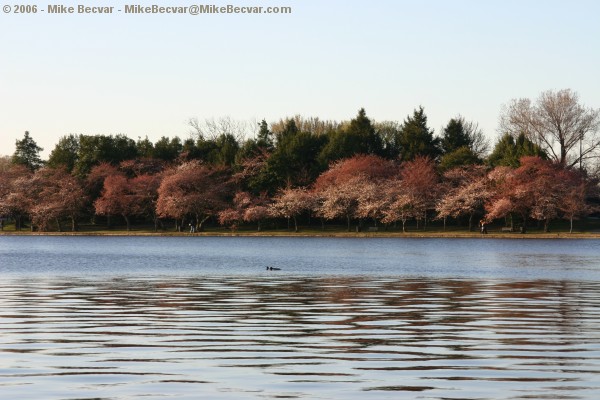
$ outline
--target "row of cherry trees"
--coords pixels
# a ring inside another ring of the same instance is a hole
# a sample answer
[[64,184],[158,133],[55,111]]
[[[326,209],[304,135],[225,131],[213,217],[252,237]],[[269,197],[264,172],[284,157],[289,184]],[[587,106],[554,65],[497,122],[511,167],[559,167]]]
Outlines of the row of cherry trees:
[[[424,227],[431,218],[443,220],[445,225],[447,218],[467,218],[470,230],[474,226],[474,216],[483,216],[486,224],[500,218],[512,224],[513,216],[519,218],[525,228],[529,219],[541,220],[546,231],[551,219],[564,218],[570,221],[572,232],[573,220],[595,210],[587,201],[593,194],[596,184],[588,181],[577,171],[567,169],[538,157],[523,157],[519,168],[499,167],[489,170],[482,166],[459,167],[447,171],[441,175],[437,173],[435,162],[423,157],[397,165],[390,161],[371,156],[358,156],[337,163],[319,177],[311,188],[286,189],[279,192],[265,215],[294,218],[308,211],[325,220],[345,220],[349,231],[352,220],[367,220],[388,224],[400,222],[404,232],[408,220],[415,220]],[[245,212],[253,204],[250,200],[226,211],[225,216],[234,215],[243,216],[243,221],[250,222],[253,218],[247,218]]]
[[200,231],[209,219],[234,229],[243,224],[255,224],[258,230],[266,220],[285,219],[298,231],[298,219],[303,216],[317,217],[322,221],[343,221],[349,231],[353,221],[386,224],[401,224],[403,232],[409,219],[417,222],[417,228],[424,227],[433,219],[442,220],[445,227],[447,218],[468,220],[470,230],[482,216],[487,222],[504,219],[510,224],[516,217],[524,227],[531,218],[540,221],[547,230],[550,220],[561,218],[572,221],[593,211],[589,200],[594,198],[597,185],[577,171],[537,157],[523,157],[518,168],[500,167],[490,169],[480,165],[458,167],[440,173],[434,161],[426,157],[400,163],[373,155],[359,155],[334,163],[309,186],[285,188],[270,196],[266,193],[256,194],[247,189],[246,183],[253,175],[251,166],[236,173],[224,167],[212,166],[195,160],[169,166],[157,160],[128,160],[117,166],[102,164],[95,166],[83,181],[61,169],[41,168],[34,172],[17,165],[4,168],[0,176],[0,216],[12,216],[19,230],[26,218],[37,230],[63,229],[62,222],[69,220],[72,230],[77,230],[77,222],[87,215],[106,216],[108,224],[114,216],[122,218],[129,230],[133,220],[153,221],[156,230],[167,220],[175,221],[176,230],[181,230],[190,224]]

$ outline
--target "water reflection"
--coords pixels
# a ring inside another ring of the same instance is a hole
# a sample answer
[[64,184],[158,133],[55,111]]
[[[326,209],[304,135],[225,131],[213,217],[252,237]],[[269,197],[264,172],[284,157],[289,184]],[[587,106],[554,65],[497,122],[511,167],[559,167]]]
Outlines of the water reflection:
[[307,398],[330,399],[373,398],[478,399],[593,399],[600,390],[600,283],[547,280],[522,281],[333,276],[318,278],[265,274],[257,276],[205,276],[138,278],[105,278],[97,281],[76,277],[66,279],[16,276],[0,281],[0,389],[3,398],[22,399],[34,397],[47,399],[222,398]]

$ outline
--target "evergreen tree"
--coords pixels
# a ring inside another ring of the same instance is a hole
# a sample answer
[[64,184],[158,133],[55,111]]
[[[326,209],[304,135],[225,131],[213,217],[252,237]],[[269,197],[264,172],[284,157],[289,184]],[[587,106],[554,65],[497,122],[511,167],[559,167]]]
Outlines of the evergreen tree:
[[399,139],[401,128],[401,124],[396,121],[385,121],[374,124],[378,136],[381,140],[383,145],[383,157],[390,159],[396,159],[400,153],[399,143]]
[[326,165],[333,161],[345,158],[349,158],[357,154],[371,154],[383,156],[383,141],[376,131],[370,120],[366,115],[365,109],[361,108],[355,118],[351,120],[349,124],[335,131],[330,135],[328,143],[324,148],[320,157],[321,163]]
[[447,154],[451,153],[462,147],[471,147],[472,141],[465,129],[462,118],[452,118],[444,129],[442,137],[440,142],[442,153]]
[[294,120],[295,119],[289,119],[286,123],[283,130],[277,134],[277,147],[285,146],[286,143],[297,134],[299,133],[299,130]]
[[322,171],[321,164],[317,163],[317,158],[327,138],[323,135],[318,135],[308,132],[300,132],[294,120],[290,119],[286,124],[284,129],[277,137],[277,146],[268,160],[264,171],[265,177],[262,182],[268,182],[268,188],[269,192],[273,193],[280,188],[290,186],[306,185],[312,182]]
[[[183,146],[179,137],[175,137],[171,139],[167,137],[163,136],[154,144],[154,157],[166,161],[174,161],[179,155],[183,151]],[[190,148],[185,150],[190,151]],[[193,139],[192,144],[193,146]]]
[[217,165],[226,166],[231,166],[234,164],[236,156],[240,148],[239,142],[237,140],[232,134],[222,134],[214,140],[216,147],[214,153],[211,158],[211,162]]
[[75,163],[74,170],[78,175],[83,176],[87,175],[93,167],[101,163],[106,162],[115,165],[119,164],[121,161],[134,159],[138,155],[135,141],[122,134],[115,135],[79,135],[79,151],[77,159]]
[[63,167],[70,172],[72,171],[78,159],[79,149],[80,146],[79,141],[79,136],[71,134],[70,135],[61,137],[49,156],[48,165],[53,168]]
[[259,126],[259,131],[257,137],[256,144],[263,149],[272,150],[274,146],[273,133],[269,129],[267,122],[263,119]]
[[361,107],[356,118],[352,119],[346,133],[351,137],[357,137],[357,146],[355,154],[358,153],[381,155],[383,147],[382,140],[376,133],[375,129],[372,124],[370,119],[366,115],[365,109]]
[[520,159],[524,156],[538,156],[544,159],[547,159],[547,154],[538,146],[529,140],[523,133],[518,136],[516,140],[510,133],[505,133],[499,140],[487,160],[488,164],[493,167],[500,166],[509,166],[515,168],[520,167]]
[[149,140],[147,136],[143,139],[142,139],[138,137],[138,140],[136,144],[137,152],[140,157],[147,158],[152,158],[154,155],[154,147],[153,143]]
[[439,138],[434,138],[434,131],[427,126],[427,116],[425,115],[423,107],[419,107],[419,109],[414,111],[413,116],[407,117],[403,124],[400,132],[398,145],[400,149],[400,157],[402,161],[408,161],[413,160],[418,156],[424,156],[432,159],[437,160],[440,154]]
[[22,140],[16,140],[16,149],[11,160],[13,164],[22,165],[33,171],[42,167],[44,163],[41,159],[39,153],[44,150],[37,145],[37,144],[30,136],[29,132],[26,131]]
[[446,171],[455,167],[473,165],[481,164],[482,160],[467,146],[463,146],[451,152],[445,154],[441,157],[439,167],[442,171]]

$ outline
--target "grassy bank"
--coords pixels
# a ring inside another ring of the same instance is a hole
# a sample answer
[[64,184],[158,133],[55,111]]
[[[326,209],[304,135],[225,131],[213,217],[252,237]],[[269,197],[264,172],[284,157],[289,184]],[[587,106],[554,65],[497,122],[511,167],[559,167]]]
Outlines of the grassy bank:
[[300,227],[298,232],[286,229],[265,229],[259,232],[255,227],[243,227],[234,231],[221,227],[208,227],[202,232],[193,233],[185,232],[177,232],[172,229],[154,231],[152,226],[137,226],[128,231],[122,226],[116,226],[110,229],[95,225],[80,225],[77,232],[66,231],[62,232],[32,232],[26,228],[19,231],[15,230],[14,225],[6,225],[0,235],[41,235],[64,236],[207,236],[290,237],[355,237],[430,238],[511,238],[515,239],[556,238],[587,238],[600,239],[600,227],[590,223],[586,230],[580,230],[569,233],[568,227],[563,224],[558,224],[549,232],[544,232],[540,229],[532,228],[525,233],[505,232],[498,226],[489,226],[488,233],[483,235],[476,231],[470,231],[464,227],[449,227],[445,229],[439,226],[430,226],[425,230],[412,227],[404,232],[397,228],[390,228],[386,230],[382,227],[376,230],[365,228],[359,232],[355,230],[350,232],[343,226],[326,226],[325,230],[318,226]]

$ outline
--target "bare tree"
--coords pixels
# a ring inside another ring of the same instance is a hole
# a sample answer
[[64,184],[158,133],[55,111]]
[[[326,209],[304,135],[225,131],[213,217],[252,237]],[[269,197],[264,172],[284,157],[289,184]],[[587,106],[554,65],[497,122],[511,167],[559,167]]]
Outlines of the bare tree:
[[285,130],[286,125],[289,120],[294,120],[297,127],[300,132],[310,132],[317,135],[327,134],[329,132],[337,130],[342,125],[338,122],[333,120],[322,120],[318,117],[304,117],[300,115],[295,115],[294,117],[282,119],[271,124],[271,128],[274,133],[280,133]]
[[215,119],[216,118],[205,119],[202,123],[196,118],[192,118],[187,122],[191,129],[189,134],[193,137],[204,140],[214,140],[223,135],[230,135],[238,141],[242,141],[247,136],[246,132],[256,132],[256,124],[249,122],[237,121],[228,116]]
[[467,121],[463,116],[459,116],[465,131],[471,142],[470,148],[478,157],[482,158],[488,153],[490,146],[489,140],[485,135],[477,122],[471,121]]
[[600,149],[600,138],[597,133],[600,126],[600,110],[586,107],[580,104],[578,94],[568,89],[564,89],[557,92],[551,90],[542,93],[535,104],[529,99],[514,99],[504,109],[500,118],[500,129],[516,137],[522,133],[545,150],[552,160],[566,167],[572,167],[585,160],[598,156],[597,150]]

